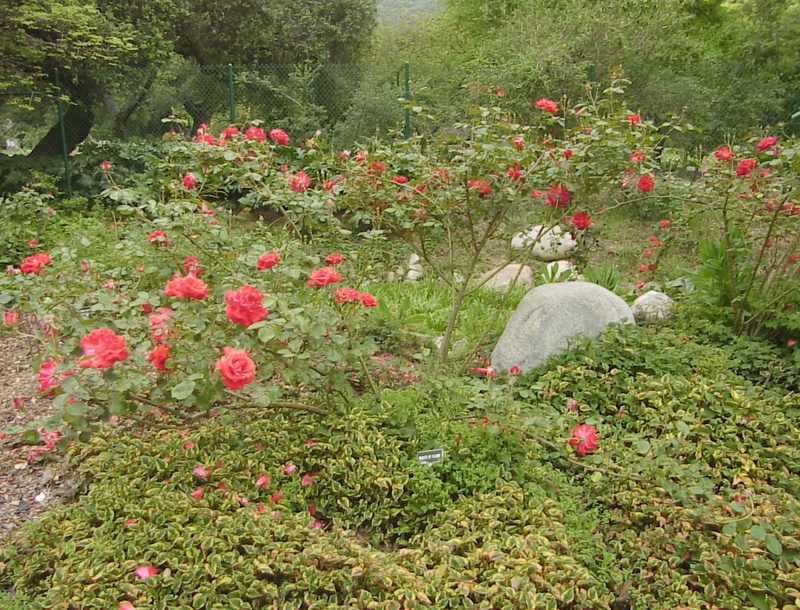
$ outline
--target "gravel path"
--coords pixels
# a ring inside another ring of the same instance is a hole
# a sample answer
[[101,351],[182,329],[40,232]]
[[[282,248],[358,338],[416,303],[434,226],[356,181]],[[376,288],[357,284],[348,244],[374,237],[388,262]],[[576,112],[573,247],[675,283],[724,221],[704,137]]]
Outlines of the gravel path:
[[53,414],[53,408],[50,400],[39,395],[37,378],[31,365],[36,353],[36,344],[27,338],[16,334],[7,333],[0,335],[0,541],[24,523],[35,520],[46,511],[61,505],[74,496],[74,489],[64,458],[55,450],[49,450],[44,439],[37,446],[24,443],[20,429],[27,429]]

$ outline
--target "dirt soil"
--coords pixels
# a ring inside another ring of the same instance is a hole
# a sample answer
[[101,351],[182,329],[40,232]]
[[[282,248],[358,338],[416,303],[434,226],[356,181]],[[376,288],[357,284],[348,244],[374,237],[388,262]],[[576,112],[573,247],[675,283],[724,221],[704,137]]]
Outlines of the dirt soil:
[[40,518],[44,512],[62,505],[75,496],[74,486],[65,460],[52,446],[57,439],[55,435],[42,435],[38,444],[25,444],[21,431],[37,425],[54,413],[50,399],[40,396],[32,362],[37,353],[35,341],[17,334],[5,333],[0,335],[0,543],[23,524]]

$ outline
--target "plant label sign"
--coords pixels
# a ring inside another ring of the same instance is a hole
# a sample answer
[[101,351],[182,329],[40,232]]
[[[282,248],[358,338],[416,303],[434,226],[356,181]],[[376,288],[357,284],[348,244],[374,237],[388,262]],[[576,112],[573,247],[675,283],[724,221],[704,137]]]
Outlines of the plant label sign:
[[437,449],[433,450],[417,451],[417,458],[419,463],[427,465],[430,465],[443,459],[444,449]]

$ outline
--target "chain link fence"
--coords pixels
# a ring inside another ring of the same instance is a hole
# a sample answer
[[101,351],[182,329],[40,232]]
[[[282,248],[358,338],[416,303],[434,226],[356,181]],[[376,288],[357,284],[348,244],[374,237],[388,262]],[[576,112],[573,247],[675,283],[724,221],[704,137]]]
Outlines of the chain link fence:
[[[396,64],[338,65],[286,65],[214,66],[172,65],[155,68],[98,70],[54,77],[51,91],[3,93],[0,103],[0,191],[21,183],[33,168],[59,175],[66,184],[66,192],[71,196],[70,166],[77,161],[76,153],[95,144],[158,143],[167,131],[180,131],[190,138],[203,123],[215,134],[228,125],[246,125],[259,120],[266,128],[281,127],[297,142],[321,129],[323,136],[335,148],[347,148],[368,137],[407,137],[413,133],[434,134],[464,120],[476,106],[494,104],[505,86],[503,73],[488,70],[479,78],[472,67]],[[503,105],[524,122],[534,103],[515,94]],[[798,132],[798,119],[791,122],[791,131]]]
[[153,68],[86,71],[54,78],[51,91],[7,94],[0,98],[0,171],[3,184],[18,183],[13,178],[41,167],[65,179],[67,195],[71,197],[70,168],[82,147],[130,142],[159,142],[166,132],[179,131],[191,138],[203,123],[215,134],[228,125],[245,125],[259,121],[265,126],[282,128],[296,141],[320,131],[334,147],[346,148],[367,137],[407,137],[412,133],[431,133],[464,118],[465,107],[491,101],[492,85],[478,86],[467,84],[458,68],[410,65],[402,63],[380,65],[290,65],[210,66],[176,65]]

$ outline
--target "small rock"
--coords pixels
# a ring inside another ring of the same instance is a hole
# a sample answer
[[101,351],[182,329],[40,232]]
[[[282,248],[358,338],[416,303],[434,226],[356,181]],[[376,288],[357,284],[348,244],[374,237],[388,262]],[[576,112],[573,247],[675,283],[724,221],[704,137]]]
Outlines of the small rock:
[[636,299],[630,307],[636,320],[641,324],[657,324],[662,323],[671,318],[672,312],[673,300],[665,294],[658,291],[651,290],[643,294]]
[[566,258],[567,254],[577,247],[577,243],[569,232],[564,233],[559,226],[546,227],[542,225],[536,225],[526,232],[520,232],[513,237],[511,244],[512,249],[530,249],[530,253],[533,258],[542,261],[552,261]]
[[532,285],[532,280],[533,276],[531,268],[526,265],[521,265],[517,263],[511,263],[501,268],[491,270],[484,274],[478,281],[482,286],[488,288],[501,289],[506,287],[516,280],[516,284]]
[[45,500],[47,496],[45,492],[41,492],[35,496],[34,501],[38,503],[42,503]]
[[19,462],[21,463],[14,464],[13,468],[16,470],[23,470],[27,469],[29,463],[25,462]]
[[55,471],[48,468],[43,471],[41,475],[38,483],[40,486],[45,485],[55,478]]

